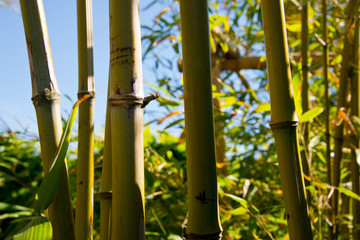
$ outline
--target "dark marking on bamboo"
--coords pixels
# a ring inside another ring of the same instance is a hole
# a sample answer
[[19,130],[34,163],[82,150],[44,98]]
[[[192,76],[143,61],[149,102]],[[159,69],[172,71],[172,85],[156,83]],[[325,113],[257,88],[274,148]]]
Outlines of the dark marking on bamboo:
[[206,193],[207,192],[204,191],[200,192],[198,196],[194,197],[202,203],[200,204],[206,204],[212,201],[216,201],[215,200],[207,198],[206,197]]

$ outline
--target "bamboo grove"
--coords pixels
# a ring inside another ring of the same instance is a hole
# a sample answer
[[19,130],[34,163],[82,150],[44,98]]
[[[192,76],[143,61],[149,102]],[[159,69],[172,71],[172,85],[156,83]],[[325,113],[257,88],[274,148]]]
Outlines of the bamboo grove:
[[[142,23],[139,13],[144,9],[151,9],[157,1],[123,0],[109,0],[109,50],[109,72],[104,81],[97,81],[95,85],[106,85],[108,89],[104,138],[99,148],[94,126],[95,104],[96,98],[94,73],[93,12],[91,0],[77,0],[78,99],[64,127],[60,109],[60,94],[53,64],[44,8],[42,0],[19,0],[31,72],[32,100],[36,114],[44,178],[32,194],[34,203],[29,224],[4,233],[16,239],[153,239],[360,239],[359,131],[360,127],[359,108],[359,50],[359,0],[304,0],[294,1],[272,0],[217,1],[201,0],[158,1],[167,7],[157,14],[153,23]],[[155,104],[166,111],[164,116],[153,121],[159,124],[168,123],[163,131],[151,132],[143,120]],[[158,71],[156,83],[148,83],[156,93],[144,96],[145,81],[143,63],[152,57],[153,71]],[[72,154],[67,154],[71,129],[79,107],[76,159],[72,162]],[[172,137],[167,130],[176,127],[180,137]],[[159,46],[169,47],[164,53],[156,52]],[[71,188],[72,176],[76,176],[76,188]]]

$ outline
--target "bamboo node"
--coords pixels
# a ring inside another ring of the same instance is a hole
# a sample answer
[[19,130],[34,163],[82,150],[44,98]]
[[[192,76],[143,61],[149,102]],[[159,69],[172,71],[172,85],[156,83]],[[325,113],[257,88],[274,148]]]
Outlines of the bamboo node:
[[112,197],[112,191],[105,191],[103,192],[98,192],[99,197],[102,199],[111,199]]
[[78,92],[77,97],[78,95],[78,99],[80,99],[86,95],[90,95],[89,99],[90,97],[90,99],[95,98],[96,94],[95,91],[81,91],[83,92]]
[[50,102],[54,100],[59,100],[61,96],[61,95],[59,92],[45,88],[43,92],[38,93],[38,94],[33,96],[31,99],[33,102],[34,106],[38,106],[42,103],[46,103]]
[[121,95],[116,95],[108,99],[110,106],[117,106],[126,109],[130,109],[138,105],[142,106],[143,104],[144,98],[142,97],[137,96],[133,94],[125,94]]
[[222,237],[222,232],[220,231],[215,233],[207,234],[202,234],[186,233],[186,225],[184,225],[182,229],[183,231],[183,237],[188,240],[189,239],[193,239],[210,240],[220,240]]
[[298,125],[298,121],[286,121],[288,122],[272,123],[269,124],[272,130],[277,129],[282,129],[292,127],[297,127]]

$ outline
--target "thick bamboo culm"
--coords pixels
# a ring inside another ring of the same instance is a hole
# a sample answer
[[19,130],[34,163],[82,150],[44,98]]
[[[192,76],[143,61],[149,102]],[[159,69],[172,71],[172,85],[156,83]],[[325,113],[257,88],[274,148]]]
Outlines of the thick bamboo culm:
[[213,108],[210,49],[208,11],[208,4],[207,0],[180,0],[180,9],[181,25],[183,60],[184,82],[185,112],[187,169],[188,185],[188,220],[186,228],[184,228],[184,236],[188,239],[219,239],[222,231],[219,218],[216,167],[215,142],[214,135]]
[[116,240],[121,239],[127,240],[134,239],[145,239],[144,206],[144,175],[143,142],[143,94],[142,65],[139,4],[139,0],[109,0],[110,18],[110,72],[111,86],[109,99],[111,120],[112,165],[112,239]]
[[93,201],[94,179],[94,108],[95,92],[94,85],[93,62],[93,42],[92,5],[91,0],[77,0],[77,17],[78,39],[78,63],[79,67],[78,94],[80,100],[85,94],[89,94],[91,97],[84,101],[79,107],[79,119],[78,144],[77,177],[76,208],[75,221],[75,235],[77,240],[85,240],[92,239],[93,219]]
[[[302,4],[301,19],[302,25],[301,23],[302,28],[301,33],[301,45],[302,67],[302,86],[301,90],[302,108],[303,113],[309,110],[309,85],[308,78],[309,66],[308,59],[309,51],[308,53],[309,39],[309,30],[308,26],[309,20],[308,12],[310,1],[306,0],[303,0]],[[303,143],[304,149],[301,153],[301,157],[303,169],[304,174],[310,177],[310,159],[309,146],[308,148],[309,142],[309,123],[303,123],[302,129],[303,135]],[[306,187],[311,183],[306,180],[305,181]],[[310,199],[309,191],[308,192],[308,203]]]
[[[354,28],[352,27],[355,22],[356,15],[358,11],[358,0],[349,0],[347,8],[347,15],[345,24],[346,34],[344,34],[344,42],[342,56],[342,62],[340,76],[340,85],[338,95],[338,110],[348,105],[346,100],[348,93],[348,82],[352,59],[353,48],[354,38]],[[342,156],[342,150],[344,138],[344,125],[342,121],[340,124],[336,125],[335,130],[334,142],[335,142],[333,165],[332,166],[332,186],[338,187],[340,183],[340,171]],[[334,235],[334,239],[337,239],[338,235],[338,221],[337,217],[338,215],[339,193],[336,189],[331,200],[332,214],[332,218],[331,220],[334,225],[333,233]]]
[[311,228],[307,206],[305,190],[297,136],[297,131],[298,119],[295,110],[291,80],[287,39],[286,34],[283,0],[261,0],[265,38],[265,42],[269,79],[271,106],[271,126],[275,139],[280,170],[281,185],[283,190],[286,214],[288,224],[290,239],[297,240],[312,239],[312,235]]
[[[60,93],[58,88],[54,70],[43,4],[41,0],[31,1],[21,0],[20,4],[24,27],[29,57],[32,86],[32,98],[36,113],[39,133],[42,159],[45,174],[47,173],[52,161],[60,140],[62,132],[62,125],[60,109]],[[59,185],[55,199],[48,209],[49,218],[51,222],[53,230],[53,239],[58,240],[66,239],[69,240],[75,239],[73,222],[72,209],[69,188],[67,167],[65,161],[63,166]]]
[[[359,75],[360,67],[360,62],[359,33],[360,35],[359,26],[359,19],[356,26],[355,33],[353,67],[351,82],[351,115],[354,116],[359,117],[360,110],[359,107],[360,85],[359,83],[360,79],[360,73]],[[360,195],[359,176],[359,167],[356,154],[355,149],[359,149],[359,138],[354,133],[351,138],[351,143],[352,147],[351,152],[351,171],[352,191],[357,194]],[[353,239],[360,239],[360,204],[358,200],[352,199],[353,230],[352,231],[353,235]]]
[[[110,109],[107,103],[106,112],[105,132],[104,143],[104,149],[102,169],[102,173],[99,192],[100,200],[100,239],[105,240],[111,240],[111,216],[112,194],[112,174],[111,141],[111,126]],[[108,92],[109,97],[110,83],[110,77],[109,75]]]

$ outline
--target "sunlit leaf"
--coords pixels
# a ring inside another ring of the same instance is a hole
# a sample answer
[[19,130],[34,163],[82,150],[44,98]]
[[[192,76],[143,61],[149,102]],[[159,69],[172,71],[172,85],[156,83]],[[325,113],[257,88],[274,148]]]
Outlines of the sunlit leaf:
[[313,119],[319,115],[323,112],[323,108],[321,107],[317,107],[312,109],[311,109],[306,112],[300,116],[299,122],[300,121],[302,123],[307,122]]
[[67,150],[70,140],[70,136],[72,127],[75,120],[76,115],[78,106],[81,102],[90,97],[90,95],[85,95],[84,97],[76,102],[73,107],[66,125],[61,138],[58,148],[51,165],[48,172],[45,176],[39,188],[38,192],[38,196],[37,203],[40,210],[46,210],[55,198],[57,190],[62,169],[65,163],[64,162],[66,156]]
[[13,236],[13,240],[28,240],[32,239],[41,240],[51,240],[52,238],[52,228],[51,224],[47,218],[40,216],[35,216],[21,231]]

